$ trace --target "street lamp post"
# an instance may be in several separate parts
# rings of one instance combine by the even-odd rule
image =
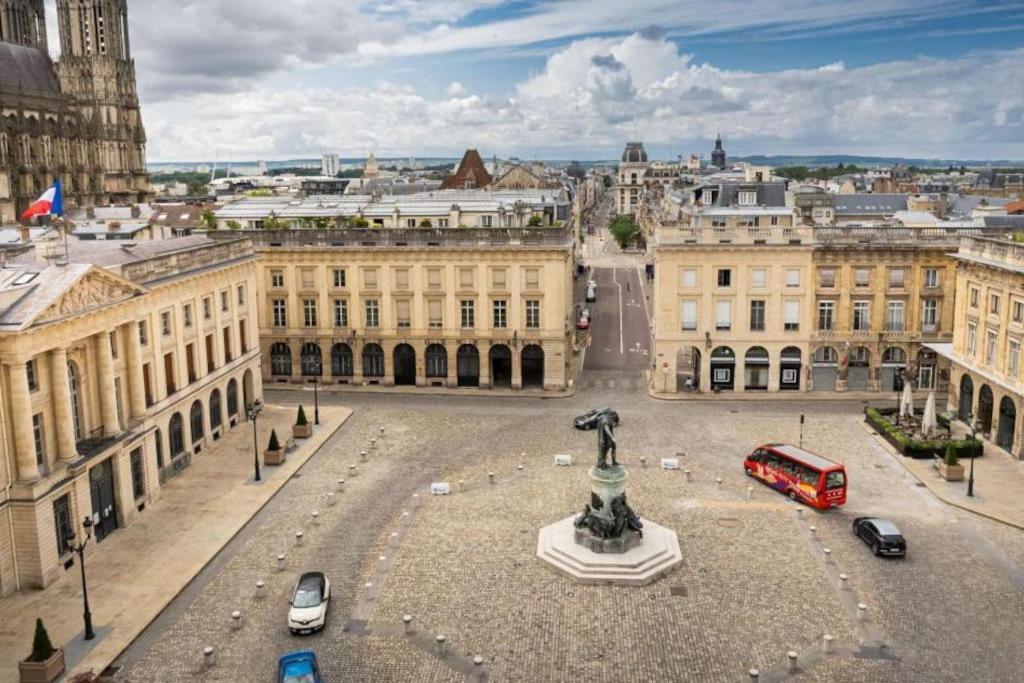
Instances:
[[[320,424],[319,415],[318,392],[319,378],[322,371],[322,365],[314,358],[308,358],[303,361],[304,365],[304,371],[313,376],[314,380],[314,424],[318,426]]]
[[[971,464],[968,480],[967,497],[974,497],[974,463],[977,456],[977,443],[976,439],[977,423],[974,419],[971,422],[971,437],[972,441],[971,452]]]
[[[254,460],[254,466],[255,472],[254,481],[261,481],[259,462],[259,453],[257,437],[257,419],[263,407],[261,400],[257,398],[250,404],[246,406],[246,412],[248,419],[252,422],[253,428]]]
[[[87,517],[83,520],[82,525],[85,530],[85,535],[83,541],[77,544],[75,543],[76,535],[73,530],[69,531],[66,537],[66,541],[71,550],[79,556],[82,586],[84,611],[83,613],[84,625],[84,640],[91,640],[95,638],[88,598],[84,556],[84,552],[87,544],[91,536],[91,528],[93,521],[91,517]]]

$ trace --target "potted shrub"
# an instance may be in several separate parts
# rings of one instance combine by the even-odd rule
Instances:
[[[308,421],[302,405],[298,405],[297,419],[292,429],[294,438],[307,438],[311,436],[312,432],[312,426]]]
[[[939,469],[940,476],[947,481],[962,481],[964,477],[964,467],[959,462],[956,447],[951,441],[947,446],[946,451],[945,458],[940,462]]]
[[[272,430],[268,446],[264,453],[264,463],[267,465],[283,465],[286,457],[284,449],[281,445],[276,434],[276,430]]]
[[[28,659],[19,662],[20,679],[21,683],[50,683],[54,681],[64,673],[65,669],[64,653],[62,648],[53,647],[41,619],[37,618],[31,653]]]

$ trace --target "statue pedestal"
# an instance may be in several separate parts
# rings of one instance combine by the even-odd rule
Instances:
[[[629,472],[619,464],[606,469],[591,468],[589,474],[591,481],[591,504],[592,515],[606,521],[610,526],[615,523],[612,507],[614,500],[624,495]],[[577,543],[596,553],[623,553],[639,545],[642,541],[642,533],[632,529],[625,529],[621,535],[614,538],[603,538],[596,535],[587,527],[576,528],[575,539]]]

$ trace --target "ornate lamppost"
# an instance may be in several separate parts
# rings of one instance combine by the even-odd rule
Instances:
[[[972,441],[971,450],[971,463],[968,480],[967,497],[974,497],[974,465],[977,455],[977,445],[976,434],[978,425],[976,420],[972,419],[970,424]]]
[[[322,373],[322,362],[313,357],[309,357],[302,360],[304,374],[308,376],[312,375],[314,379],[314,425],[320,425],[319,415],[318,392],[319,378]]]
[[[261,481],[259,462],[259,452],[257,438],[257,420],[258,416],[263,409],[263,405],[261,400],[257,398],[250,404],[246,406],[246,412],[248,419],[252,422],[253,428],[254,460],[255,475],[254,480]]]
[[[91,537],[91,528],[93,521],[91,517],[85,517],[82,523],[82,525],[85,530],[85,536],[81,543],[75,544],[76,535],[73,530],[69,530],[66,537],[66,541],[70,549],[79,556],[82,586],[84,611],[83,613],[84,625],[84,640],[91,640],[95,638],[88,598],[84,556],[84,552],[87,544]]]

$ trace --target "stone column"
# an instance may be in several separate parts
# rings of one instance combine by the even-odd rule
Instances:
[[[110,332],[100,332],[96,338],[96,343],[99,377],[102,422],[105,436],[109,437],[118,434],[121,430],[117,413],[117,403]]]
[[[36,458],[30,395],[28,384],[27,369],[25,361],[9,365],[11,408],[16,454],[17,471],[19,479],[25,481],[34,481],[40,478],[39,470]]]
[[[129,394],[129,411],[132,418],[138,420],[143,418],[146,412],[145,385],[143,373],[143,368],[141,344],[136,323],[130,323],[124,327],[126,342],[126,363],[128,376]]]
[[[51,351],[50,355],[51,383],[59,461],[66,462],[74,460],[78,457],[71,395],[69,383],[67,349],[59,348]]]

